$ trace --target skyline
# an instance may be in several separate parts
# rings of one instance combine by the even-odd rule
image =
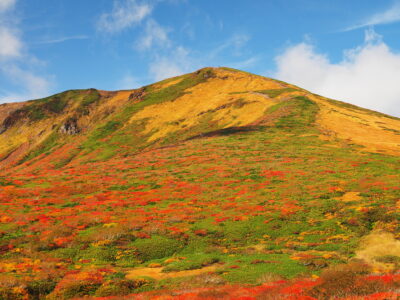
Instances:
[[[208,66],[227,66],[286,81],[322,95],[400,117],[400,86],[396,83],[400,75],[400,42],[397,37],[400,31],[400,1],[351,1],[327,1],[322,4],[315,0],[265,1],[255,0],[250,3],[243,1],[229,2],[166,0],[61,1],[42,1],[34,3],[22,0],[0,0],[0,103],[34,99],[70,89],[96,88],[108,90],[131,89]]]

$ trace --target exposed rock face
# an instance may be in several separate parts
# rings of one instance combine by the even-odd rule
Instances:
[[[216,77],[212,70],[213,69],[209,69],[204,72],[204,71],[205,70],[199,70],[195,73],[197,74],[201,74],[203,71],[204,73],[203,76],[204,79],[214,78]],[[226,78],[221,78],[224,79],[228,78],[226,75]]]
[[[78,127],[77,120],[74,118],[70,118],[60,127],[59,131],[64,134],[73,135],[80,133],[80,128]]]
[[[143,88],[133,91],[129,97],[129,100],[141,100],[143,97],[145,93],[145,89]]]

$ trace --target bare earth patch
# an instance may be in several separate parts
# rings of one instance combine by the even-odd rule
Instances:
[[[206,273],[213,272],[216,270],[216,266],[209,266],[199,269],[165,273],[162,272],[163,268],[162,267],[158,268],[140,268],[134,269],[128,272],[126,276],[127,279],[134,279],[140,277],[150,277],[157,280],[161,280],[169,278],[185,277],[198,275]]]

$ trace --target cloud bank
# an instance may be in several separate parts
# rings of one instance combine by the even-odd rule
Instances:
[[[335,63],[331,62],[325,54],[318,53],[312,44],[305,42],[287,48],[284,53],[276,57],[277,70],[273,76],[281,80],[294,84],[318,94],[331,98],[347,102],[363,107],[400,117],[400,53],[393,52],[373,30],[369,28],[365,35],[365,42],[358,47],[344,51],[342,61]]]

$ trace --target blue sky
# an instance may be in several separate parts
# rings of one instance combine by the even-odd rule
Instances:
[[[185,73],[207,66],[228,66],[288,81],[320,94],[384,112],[400,116],[400,1],[388,0],[229,0],[7,0],[0,0],[0,102],[9,102],[37,98],[65,90],[80,88],[94,88],[110,90],[134,88],[168,77]]]

